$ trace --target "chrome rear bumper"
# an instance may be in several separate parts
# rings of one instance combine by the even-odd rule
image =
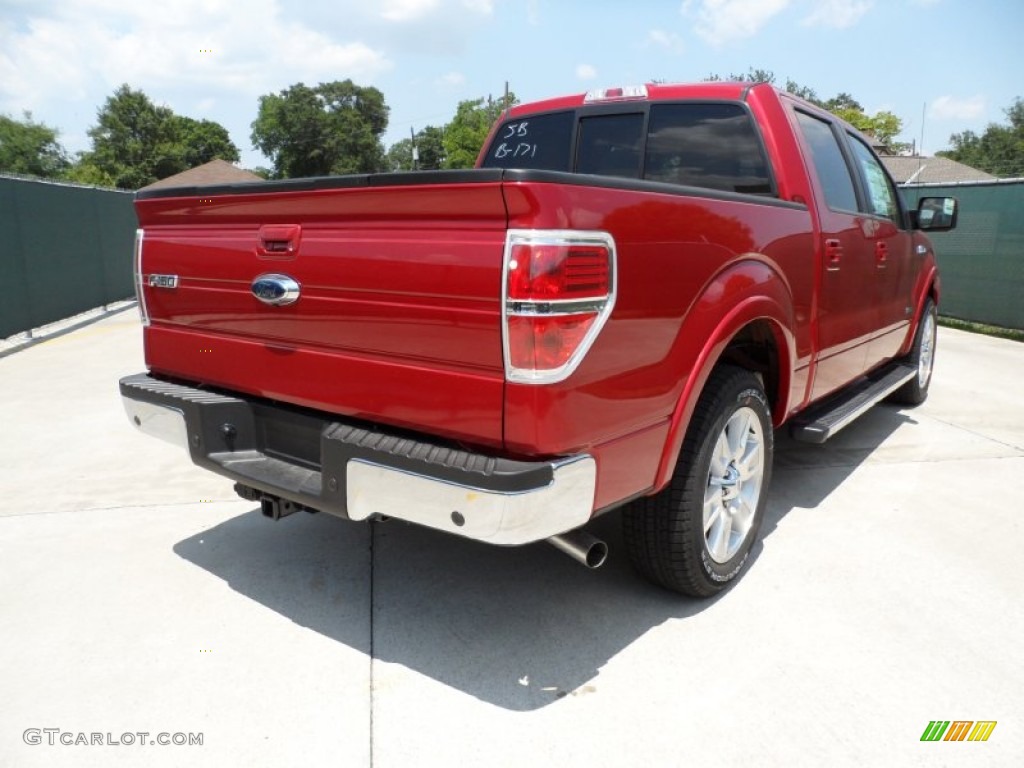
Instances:
[[[375,427],[345,422],[330,414],[317,414],[160,380],[145,373],[120,380],[122,398],[130,421],[144,433],[184,446],[195,463],[229,478],[244,488],[246,498],[285,499],[300,507],[319,510],[357,521],[377,515],[400,519],[492,544],[517,545],[541,540],[580,527],[591,518],[596,484],[596,462],[587,454],[546,461],[519,461],[472,452]],[[274,434],[287,434],[286,446],[274,444]]]

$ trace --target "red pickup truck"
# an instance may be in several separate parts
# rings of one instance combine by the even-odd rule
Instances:
[[[712,596],[741,574],[759,529],[771,473],[774,429],[788,424],[797,438],[820,443],[883,397],[914,405],[926,398],[934,359],[939,282],[932,247],[923,231],[954,227],[958,208],[953,198],[927,198],[910,211],[865,138],[833,115],[767,85],[707,83],[610,89],[514,107],[497,122],[474,170],[334,177],[139,192],[135,271],[148,371],[119,382],[128,416],[140,430],[184,445],[195,463],[227,477],[269,517],[319,510],[353,520],[396,518],[502,546],[547,540],[592,566],[604,561],[606,546],[578,529],[597,515],[623,507],[624,541],[637,571],[659,585],[693,596]]]

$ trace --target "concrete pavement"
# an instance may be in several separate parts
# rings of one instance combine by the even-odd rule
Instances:
[[[1018,765],[1024,760],[1024,610],[1018,560],[1024,480],[1024,345],[942,329],[931,399],[917,410],[879,407],[821,448],[792,443],[780,433],[768,517],[750,571],[735,588],[710,603],[684,600],[639,581],[626,564],[615,514],[592,524],[613,548],[609,564],[588,572],[546,545],[500,550],[396,522],[367,526],[304,513],[273,523],[233,495],[229,482],[191,466],[184,452],[134,432],[120,408],[116,378],[143,369],[138,318],[129,311],[0,359],[0,484],[5,502],[0,518],[0,766],[397,766]],[[933,719],[999,721],[985,743],[921,743],[921,733]],[[99,732],[106,742],[137,732],[204,735],[201,745],[60,744]],[[41,744],[25,744],[25,730],[39,728]],[[51,747],[45,729],[59,729]]]

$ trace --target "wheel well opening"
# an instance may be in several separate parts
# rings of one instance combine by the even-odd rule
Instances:
[[[733,365],[761,375],[768,400],[774,410],[778,403],[779,391],[779,356],[775,336],[768,321],[761,320],[749,324],[733,337],[723,352],[719,362]]]

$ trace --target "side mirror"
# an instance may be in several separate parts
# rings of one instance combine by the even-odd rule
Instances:
[[[916,210],[912,214],[914,228],[924,231],[934,232],[951,230],[956,226],[958,214],[958,201],[951,197],[925,197],[920,199]]]

